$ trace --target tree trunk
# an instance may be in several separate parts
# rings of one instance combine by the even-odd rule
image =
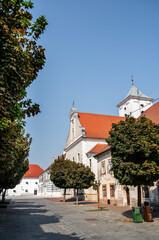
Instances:
[[[2,194],[2,201],[4,204],[5,200],[6,189],[5,189]]]
[[[78,190],[77,188],[76,195],[76,203],[78,206]]]
[[[63,203],[65,203],[66,195],[66,187],[64,190],[63,201]]]
[[[98,184],[97,188],[97,192],[98,204],[98,211],[100,208],[100,185]]]
[[[141,204],[141,186],[137,186],[138,190],[138,205],[140,208]]]

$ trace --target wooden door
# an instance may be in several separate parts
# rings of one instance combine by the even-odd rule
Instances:
[[[34,195],[37,195],[37,190],[34,190]]]

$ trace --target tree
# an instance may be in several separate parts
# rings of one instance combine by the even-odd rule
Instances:
[[[25,138],[21,132],[21,128],[16,123],[14,124],[11,123],[5,130],[5,132],[3,129],[3,135],[0,136],[1,141],[1,145],[2,147],[0,153],[1,164],[0,171],[0,176],[1,176],[0,180],[1,192],[4,188],[4,194],[2,194],[3,198],[2,197],[2,201],[4,201],[6,189],[10,188],[14,188],[20,181],[23,176],[28,169],[28,163],[29,163],[28,159],[29,151],[31,141],[28,134]]]
[[[24,128],[25,122],[24,120],[26,116],[36,115],[40,110],[38,104],[33,104],[31,99],[27,99],[27,88],[36,78],[39,70],[43,68],[45,60],[44,48],[36,43],[45,29],[47,22],[44,16],[39,17],[33,24],[32,20],[32,16],[28,10],[34,7],[32,1],[16,0],[0,0],[0,15],[1,16],[0,23],[0,76],[0,167],[1,165],[0,174],[0,189],[13,187],[19,180],[28,168],[28,161],[27,159],[29,152],[30,141],[28,136],[24,137]]]
[[[0,36],[1,34],[0,43],[0,70],[0,121],[4,120],[10,120],[13,122],[18,119],[19,121],[26,116],[33,116],[39,112],[39,104],[32,104],[32,99],[26,99],[27,94],[26,90],[29,85],[36,79],[39,70],[43,68],[45,60],[44,48],[36,43],[38,39],[45,29],[47,22],[44,16],[39,17],[33,24],[32,21],[32,16],[28,10],[29,8],[33,8],[33,4],[31,1],[17,0],[1,0],[0,3]]]
[[[143,117],[136,119],[132,117],[127,117],[125,121],[121,121],[116,124],[112,124],[112,128],[110,132],[109,131],[110,136],[106,140],[111,147],[112,160],[113,166],[114,176],[119,180],[120,184],[129,185],[138,187],[138,206],[141,206],[141,186],[142,184],[150,186],[153,185],[154,181],[159,180],[159,125],[157,125],[150,120]]]
[[[56,187],[62,188],[64,189],[64,193],[63,202],[65,202],[66,194],[66,189],[73,188],[72,171],[73,166],[74,164],[75,163],[68,159],[66,159],[65,161],[64,156],[60,157],[57,157],[59,158],[55,160],[51,168],[50,173],[50,177],[51,181],[55,184]]]
[[[93,185],[95,177],[94,173],[92,172],[91,171],[89,167],[86,167],[82,164],[77,163],[72,161],[68,159],[65,160],[64,157],[59,158],[58,156],[58,159],[54,161],[54,162],[51,168],[50,174],[50,178],[51,180],[55,185],[56,186],[60,188],[64,188],[64,197],[63,201],[65,202],[66,189],[70,189],[73,188],[77,190],[77,194],[76,199],[78,204],[78,189],[86,189]]]
[[[74,168],[72,170],[73,187],[73,188],[77,190],[76,199],[76,204],[78,204],[78,190],[84,189],[88,189],[90,187],[94,185],[95,176],[94,174],[88,166],[87,167],[82,164],[78,163],[74,163]]]

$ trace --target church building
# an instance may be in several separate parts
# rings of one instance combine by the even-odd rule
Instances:
[[[131,88],[126,96],[117,106],[119,109],[119,116],[114,116],[79,112],[75,107],[71,108],[70,115],[70,127],[65,149],[64,150],[66,154],[66,159],[69,159],[78,163],[82,163],[86,166],[89,166],[94,173],[97,181],[101,181],[102,183],[100,187],[101,189],[101,199],[108,200],[113,204],[126,205],[130,205],[135,204],[137,194],[135,192],[133,187],[129,188],[122,186],[118,183],[118,180],[113,177],[113,173],[110,171],[111,165],[111,156],[110,147],[106,144],[106,139],[109,135],[109,132],[112,126],[112,123],[117,123],[122,120],[125,120],[126,115],[132,116],[136,118],[148,110],[152,106],[154,99],[142,93],[134,84],[133,79]],[[97,200],[97,192],[90,188],[85,190],[83,196],[85,200]]]

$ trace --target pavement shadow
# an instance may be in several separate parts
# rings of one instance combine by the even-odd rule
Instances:
[[[152,212],[152,218],[159,218],[159,210],[157,209],[156,211],[155,208]]]
[[[62,216],[55,214],[45,208],[45,205],[37,205],[34,201],[32,205],[30,201],[24,203],[22,202],[18,202],[14,205],[12,205],[6,209],[0,209],[0,239],[6,240],[11,239],[21,240],[25,239],[34,240],[41,240],[39,239],[48,240],[85,240],[78,237],[75,232],[68,234],[63,233],[63,227],[61,230],[61,225],[57,225],[62,218]]]
[[[130,210],[122,212],[122,215],[128,218],[133,218],[132,210]],[[157,209],[158,210],[153,209],[155,210],[151,211],[152,215],[153,220],[154,219],[158,219],[159,217],[159,210]],[[143,208],[141,211],[142,216],[144,217],[144,212],[145,212]]]
[[[76,233],[72,233],[71,235],[67,235],[58,233],[48,233],[44,236],[45,237],[41,239],[46,240],[83,240],[87,239],[85,238],[78,237]]]
[[[78,201],[78,205],[88,205],[97,204],[97,202],[93,202],[85,201]],[[76,205],[76,201],[74,204]]]
[[[45,205],[41,205],[27,204],[22,205],[24,204],[15,204],[17,205],[12,205],[12,208],[29,208],[27,209],[34,208],[36,209],[41,208],[47,206]]]
[[[122,212],[122,215],[128,218],[132,218],[133,217],[132,212],[132,210],[130,210]]]
[[[72,202],[76,201],[75,197],[71,197],[73,198],[69,198],[64,201],[66,202]],[[63,199],[61,199],[60,202],[63,202]]]

